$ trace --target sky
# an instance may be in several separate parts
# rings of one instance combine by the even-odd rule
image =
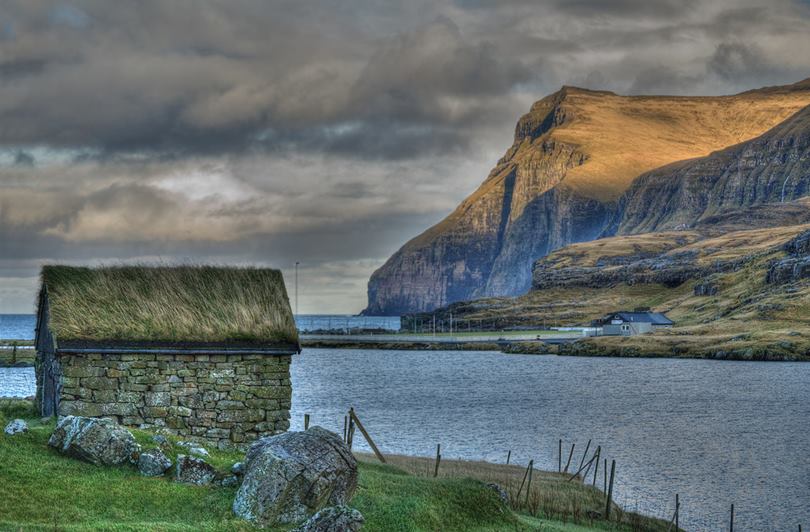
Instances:
[[[401,245],[447,215],[467,195],[473,192],[511,143],[515,122],[535,101],[567,84],[628,94],[728,94],[763,86],[791,83],[810,76],[810,3],[798,0],[548,0],[358,0],[84,1],[4,0],[0,5],[0,313],[32,313],[41,264],[204,263],[272,266],[282,269],[292,295],[295,263],[299,262],[299,313],[357,313],[365,307],[367,278]]]

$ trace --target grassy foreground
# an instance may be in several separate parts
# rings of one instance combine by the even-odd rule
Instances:
[[[230,509],[237,488],[200,487],[177,484],[166,478],[144,478],[132,467],[103,468],[62,456],[46,445],[54,425],[53,421],[43,422],[34,416],[30,401],[2,400],[0,404],[0,425],[19,417],[29,421],[30,432],[12,437],[0,434],[0,530],[114,530],[118,531],[253,530],[251,525],[234,517]],[[507,507],[482,481],[501,481],[509,491],[513,489],[509,477],[521,468],[502,470],[502,466],[448,461],[439,479],[426,476],[429,459],[391,457],[392,465],[380,465],[361,455],[359,486],[351,505],[362,512],[366,520],[365,531],[410,531],[457,530],[496,531],[665,530],[661,522],[619,512],[620,523],[589,519],[583,512],[604,500],[598,492],[577,482],[561,483],[559,476],[539,473],[530,501],[538,500],[534,509]],[[241,458],[240,453],[211,450],[211,465],[224,470]],[[133,431],[140,443],[146,447],[153,445],[149,433]]]

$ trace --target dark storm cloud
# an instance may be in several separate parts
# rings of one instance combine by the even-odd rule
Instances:
[[[0,142],[8,145],[42,144],[64,148],[92,148],[103,154],[140,151],[183,154],[288,149],[354,151],[355,156],[388,157],[413,156],[436,145],[441,149],[468,143],[458,127],[476,120],[473,108],[486,106],[488,98],[503,96],[531,75],[518,61],[506,58],[487,40],[468,41],[451,21],[434,13],[434,20],[407,32],[390,17],[383,32],[362,25],[362,20],[328,2],[300,4],[255,1],[209,2],[206,9],[193,9],[197,4],[155,2],[123,3],[81,1],[71,5],[21,1],[12,4],[3,17],[14,31],[0,42],[0,71],[6,74],[0,86]]]
[[[720,94],[797,81],[810,73],[810,5],[789,0],[620,0],[612,3],[593,0],[415,0],[396,2],[377,0],[236,0],[111,2],[107,0],[3,0],[0,11],[0,312],[31,307],[38,265],[46,261],[113,262],[124,260],[198,261],[269,264],[289,269],[299,259],[308,284],[301,297],[304,311],[345,312],[362,309],[367,276],[409,238],[438,221],[479,184],[510,143],[515,121],[533,102],[567,84],[631,93]]]

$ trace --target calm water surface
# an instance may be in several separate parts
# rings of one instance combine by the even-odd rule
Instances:
[[[810,364],[528,356],[480,352],[434,352],[307,349],[293,361],[293,430],[302,428],[304,412],[312,414],[312,422],[342,433],[343,415],[351,404],[383,452],[431,456],[440,442],[444,456],[502,462],[511,448],[513,462],[524,463],[533,458],[540,468],[556,469],[558,439],[575,443],[581,453],[589,437],[617,462],[617,499],[625,508],[659,516],[671,516],[676,492],[681,495],[682,521],[692,530],[727,530],[729,504],[735,503],[735,531],[797,530],[799,522],[810,528]]]
[[[681,495],[683,523],[691,530],[727,530],[729,504],[735,503],[735,530],[760,531],[810,529],[810,364],[683,360],[623,359],[507,355],[487,352],[437,352],[307,349],[293,360],[293,429],[302,429],[304,412],[312,414],[312,422],[341,433],[344,413],[353,405],[383,452],[431,456],[440,442],[445,457],[505,461],[507,450],[512,450],[512,462],[524,463],[533,458],[540,468],[557,469],[557,439],[576,443],[578,459],[589,437],[617,462],[617,499],[625,508],[670,518],[676,492]],[[32,396],[35,382],[31,368],[0,368],[0,396]],[[0,329],[0,337],[9,338],[9,329]],[[360,448],[366,448],[359,435]]]

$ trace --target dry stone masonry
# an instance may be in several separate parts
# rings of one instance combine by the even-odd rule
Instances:
[[[61,353],[59,357],[61,388],[59,392],[58,414],[115,418],[120,424],[145,428],[163,428],[174,434],[193,440],[216,442],[219,447],[244,446],[262,436],[285,432],[289,427],[289,411],[291,404],[290,355],[238,354],[207,355],[203,354],[138,353],[126,354],[73,354]]]

